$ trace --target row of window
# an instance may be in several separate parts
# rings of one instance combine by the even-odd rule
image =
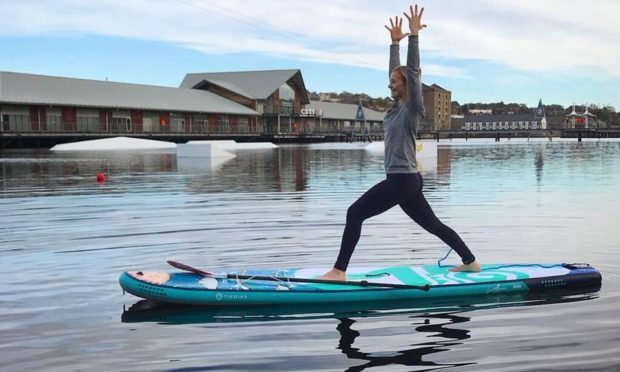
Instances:
[[[368,121],[367,122],[330,119],[308,118],[304,118],[292,120],[280,120],[279,125],[277,118],[271,117],[263,117],[258,120],[265,133],[342,133],[340,132],[352,133],[383,132],[383,126],[381,121]]]
[[[535,121],[521,121],[515,122],[517,121],[513,122],[467,122],[464,124],[479,125],[508,125],[519,124],[517,125],[528,124],[535,125],[539,122]]]
[[[74,123],[63,122],[60,115],[48,115],[40,121],[31,122],[29,114],[10,113],[12,114],[2,114],[0,118],[1,124],[0,128],[4,132],[110,132],[142,132],[155,133],[178,132],[201,133],[229,133],[233,131],[237,133],[249,133],[251,129],[248,116],[237,116],[234,127],[231,121],[232,117],[228,115],[216,115],[217,121],[211,125],[205,115],[196,115],[196,120],[188,121],[184,115],[176,114],[171,114],[168,121],[158,122],[157,118],[144,117],[141,123],[134,123],[130,116],[114,116],[107,121],[101,121],[100,116],[87,116],[77,115]]]
[[[539,126],[537,122],[533,121],[531,122],[523,122],[489,123],[465,123],[462,128],[466,130],[493,130],[500,129],[498,130],[507,129],[538,129],[543,127]]]
[[[47,114],[38,121],[31,122],[29,113],[18,114],[0,114],[1,128],[3,132],[39,132],[60,133],[64,132],[91,133],[107,132],[114,133],[187,133],[221,134],[232,133],[270,133],[278,131],[277,117],[260,118],[256,124],[251,126],[249,117],[243,116],[215,115],[217,121],[209,123],[207,114],[194,114],[191,121],[183,114],[170,114],[169,118],[163,123],[159,121],[158,116],[146,116],[142,118],[141,123],[132,121],[131,115],[115,115],[106,122],[96,115],[77,115],[75,123],[63,122],[61,115],[53,114]],[[281,119],[279,131],[284,132],[317,132],[364,131],[382,131],[382,121],[376,121],[363,122],[314,118],[303,118],[293,120]]]

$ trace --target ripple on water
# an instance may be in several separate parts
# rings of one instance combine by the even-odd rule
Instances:
[[[166,259],[175,259],[207,268],[235,269],[250,267],[330,267],[337,254],[348,205],[383,177],[381,156],[361,149],[337,146],[290,146],[271,151],[239,152],[234,159],[218,164],[182,164],[170,153],[95,155],[66,157],[39,151],[3,152],[1,157],[0,238],[1,275],[0,298],[1,361],[8,370],[82,370],[90,367],[115,370],[297,370],[425,370],[453,367],[462,370],[612,369],[618,366],[620,322],[616,314],[620,304],[617,212],[620,208],[620,141],[585,142],[580,145],[572,141],[508,141],[499,143],[453,141],[439,146],[437,172],[425,174],[425,195],[438,216],[457,231],[482,262],[588,262],[603,271],[603,285],[599,294],[530,302],[515,301],[507,306],[464,306],[432,310],[416,308],[393,311],[298,314],[245,317],[193,314],[190,321],[173,313],[152,321],[121,323],[123,308],[136,304],[136,297],[123,296],[117,282],[119,272],[130,269],[168,270]],[[351,265],[432,264],[447,253],[447,246],[412,223],[398,208],[366,221]],[[96,184],[96,172],[106,173],[106,183]],[[447,261],[457,263],[454,252]]]

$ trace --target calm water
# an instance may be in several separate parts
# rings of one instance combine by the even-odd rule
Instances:
[[[130,269],[169,269],[164,261],[174,259],[207,268],[214,268],[330,266],[337,255],[346,209],[359,195],[383,177],[382,155],[347,145],[293,146],[270,150],[238,151],[235,159],[216,163],[178,159],[174,153],[151,152],[56,154],[43,150],[6,151],[0,154],[0,370],[180,370],[289,371],[293,370],[408,371],[431,370],[618,370],[620,366],[620,217],[620,141],[545,141],[463,142],[454,140],[439,148],[436,171],[425,175],[425,193],[438,216],[460,233],[481,262],[588,262],[603,272],[603,286],[598,293],[499,306],[455,306],[438,309],[411,308],[360,313],[318,310],[310,314],[239,314],[178,309],[135,318],[122,314],[139,300],[122,292],[117,282],[119,272]],[[440,241],[411,223],[399,209],[367,221],[351,265],[432,264],[448,251]],[[100,186],[95,179],[96,172],[105,172],[107,181]],[[447,261],[458,262],[454,253]]]

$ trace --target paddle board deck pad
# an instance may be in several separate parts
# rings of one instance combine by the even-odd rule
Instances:
[[[602,276],[596,269],[586,264],[485,264],[479,273],[449,271],[450,266],[442,266],[352,267],[347,272],[347,283],[317,280],[329,268],[271,270],[265,269],[246,270],[242,272],[224,272],[208,275],[192,272],[166,272],[130,271],[120,274],[119,283],[124,290],[138,297],[162,302],[197,305],[274,305],[328,303],[344,303],[360,301],[382,301],[409,300],[523,292],[536,292],[600,286]]]

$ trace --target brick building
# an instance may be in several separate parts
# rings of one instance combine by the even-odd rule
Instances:
[[[447,130],[451,129],[451,92],[436,84],[429,85],[423,84],[423,96],[425,112],[425,117],[422,123],[421,131],[428,131]]]

